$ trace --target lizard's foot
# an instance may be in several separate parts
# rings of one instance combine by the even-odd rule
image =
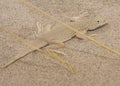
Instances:
[[[81,37],[82,36],[77,33],[75,33],[75,35],[78,39],[83,40],[83,38]],[[84,34],[86,34],[88,32],[85,30],[81,32]]]
[[[97,34],[96,34],[92,34],[88,36],[93,37],[97,36]]]
[[[63,52],[55,49],[45,48],[49,51],[53,52],[63,55],[67,55]]]

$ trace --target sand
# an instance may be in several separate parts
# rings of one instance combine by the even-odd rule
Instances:
[[[62,64],[55,60],[37,51],[32,52],[8,67],[4,69],[0,68],[0,86],[119,86],[120,82],[120,57],[107,51],[95,45],[86,39],[82,40],[75,38],[73,38],[65,43],[65,46],[69,46],[73,49],[63,48],[61,49],[57,49],[65,53],[66,55],[61,57],[63,58],[71,63],[75,70],[75,74],[72,74],[67,70],[63,66]],[[84,13],[87,12],[94,14],[103,16],[108,22],[108,25],[90,33],[91,34],[96,34],[98,35],[93,37],[93,38],[114,49],[118,51],[120,51],[120,34],[119,36],[120,30],[120,1],[118,0],[62,0],[30,0],[33,4],[43,9],[52,15],[63,21],[67,22],[68,19],[74,16],[79,16]],[[7,28],[15,32],[23,37],[33,41],[35,41],[34,37],[32,32],[36,30],[37,30],[36,23],[37,22],[39,22],[45,25],[49,23],[53,23],[53,22],[42,14],[40,14],[32,10],[31,10],[26,6],[19,2],[19,0],[0,0],[0,23],[4,25]],[[8,35],[0,30],[0,60],[0,65],[3,61],[10,60],[8,59],[14,56],[11,52],[15,51],[16,54],[18,51],[22,51],[25,48],[29,49],[28,46],[23,45],[21,44],[13,38]],[[12,47],[13,45],[18,47],[14,49]]]

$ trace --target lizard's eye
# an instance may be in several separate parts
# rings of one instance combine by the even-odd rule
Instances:
[[[97,23],[101,22],[99,21],[98,19]]]

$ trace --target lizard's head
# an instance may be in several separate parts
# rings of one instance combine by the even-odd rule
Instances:
[[[93,16],[87,15],[89,16],[80,17],[82,18],[78,17],[73,17],[71,20],[71,21],[74,26],[75,27],[81,30],[82,29],[89,30],[89,31],[97,29],[107,24],[107,20],[106,22],[105,18],[98,16]]]
[[[92,27],[89,28],[89,30],[94,30],[104,26],[107,24],[108,24],[106,20],[105,19],[105,18],[100,17],[96,17],[92,19],[94,20],[90,22],[92,23]]]

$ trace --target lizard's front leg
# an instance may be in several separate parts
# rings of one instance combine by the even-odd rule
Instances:
[[[80,35],[76,33],[75,32],[75,36],[79,39],[83,40],[85,38],[80,37],[82,36]],[[85,30],[80,32],[84,33],[82,34],[87,34],[87,32],[89,31]],[[93,37],[97,35],[98,34],[92,34],[88,36]]]

